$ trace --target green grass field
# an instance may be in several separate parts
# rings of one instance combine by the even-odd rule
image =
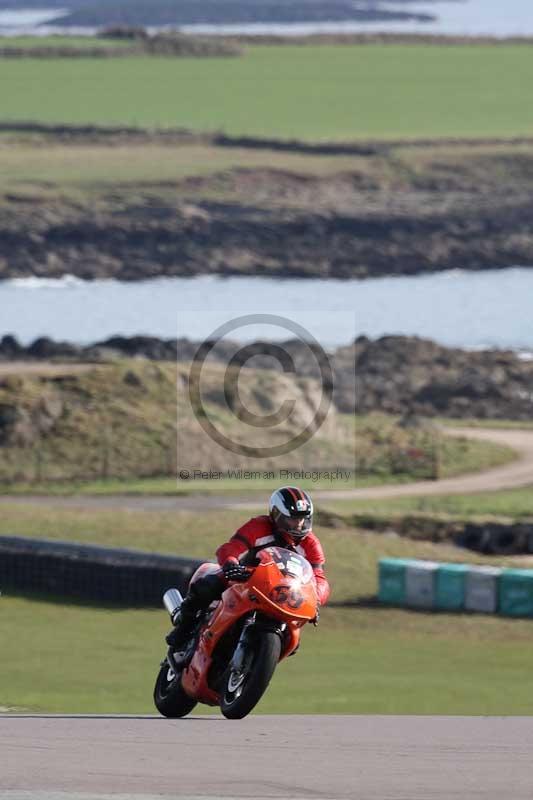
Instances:
[[[19,36],[0,37],[0,48],[52,48],[57,47],[80,48],[84,49],[89,48],[107,48],[126,47],[131,46],[131,42],[123,39],[115,39],[100,37],[95,37],[62,35],[44,36],[21,35]]]
[[[3,93],[0,119],[149,126],[175,126],[239,134],[317,139],[524,136],[533,134],[533,109],[528,88],[533,83],[533,62],[528,48],[519,46],[471,46],[378,45],[362,46],[250,47],[240,59],[202,59],[131,58],[101,61],[80,59],[76,61],[19,59],[2,63]]]
[[[461,517],[484,516],[506,517],[516,519],[533,516],[533,487],[520,488],[481,493],[447,495],[428,497],[413,497],[373,500],[352,500],[338,501],[333,504],[324,501],[321,505],[342,514],[357,513],[374,513],[382,516],[418,512],[432,514],[447,514]]]
[[[279,665],[271,685],[255,713],[302,713],[533,714],[533,681],[529,665],[532,659],[531,622],[448,615],[434,616],[396,610],[377,609],[323,610],[320,627],[304,630],[300,653]],[[0,695],[0,708],[67,713],[156,713],[151,698],[160,659],[164,655],[163,638],[168,629],[167,612],[94,608],[4,596],[1,601],[0,636],[3,643]],[[212,713],[214,709],[198,706],[195,712]]]
[[[258,713],[431,713],[454,714],[533,714],[533,681],[529,665],[532,657],[531,621],[467,615],[434,615],[362,605],[356,607],[323,609],[320,627],[304,630],[302,647],[297,656],[280,665]],[[15,596],[6,590],[0,600],[0,640],[3,644],[0,692],[0,707],[69,713],[153,713],[151,695],[168,625],[167,612],[65,603],[60,600]],[[215,546],[242,522],[246,514],[233,511],[199,515],[192,514],[60,511],[13,507],[3,509],[0,532],[97,542],[209,557]],[[471,554],[452,547],[346,530],[321,531],[335,603],[373,596],[377,587],[377,560],[381,555],[492,563],[490,558]],[[516,557],[501,563],[517,563]]]

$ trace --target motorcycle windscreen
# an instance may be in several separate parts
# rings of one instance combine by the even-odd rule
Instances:
[[[269,547],[261,551],[258,555],[259,560],[265,562],[274,562],[283,575],[298,578],[303,585],[314,579],[312,568],[308,561],[300,555],[284,548],[278,547]]]

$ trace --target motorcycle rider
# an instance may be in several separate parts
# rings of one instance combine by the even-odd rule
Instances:
[[[324,554],[319,538],[312,532],[313,504],[308,493],[296,487],[285,486],[275,491],[270,497],[269,514],[252,518],[236,531],[230,540],[220,546],[215,553],[221,569],[198,579],[190,586],[189,590],[173,620],[174,628],[166,637],[167,644],[177,650],[186,644],[194,628],[198,611],[207,609],[212,602],[218,599],[231,581],[244,582],[250,576],[246,565],[254,565],[257,553],[265,547],[280,546],[303,555],[310,563],[315,576],[319,605],[325,605],[330,594],[330,587],[324,572]]]

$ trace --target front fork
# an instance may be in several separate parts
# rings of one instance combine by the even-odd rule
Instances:
[[[287,626],[285,622],[278,623],[271,620],[263,620],[258,617],[257,612],[253,612],[245,621],[242,629],[230,663],[229,668],[232,673],[241,673],[246,665],[246,657],[251,655],[251,651],[248,645],[254,632],[254,628],[259,632],[266,629],[273,630],[280,635],[283,641],[284,632]],[[275,623],[275,628],[272,627]]]
[[[249,650],[248,646],[250,634],[250,628],[255,624],[256,618],[256,612],[253,612],[245,621],[232,657],[229,666],[230,671],[234,673],[238,673],[242,672],[246,655]]]

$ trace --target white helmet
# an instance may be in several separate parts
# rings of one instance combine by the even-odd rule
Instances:
[[[295,542],[301,540],[312,530],[313,510],[313,504],[309,495],[299,488],[286,486],[276,490],[271,496],[269,504],[269,513],[277,532],[286,535]]]

